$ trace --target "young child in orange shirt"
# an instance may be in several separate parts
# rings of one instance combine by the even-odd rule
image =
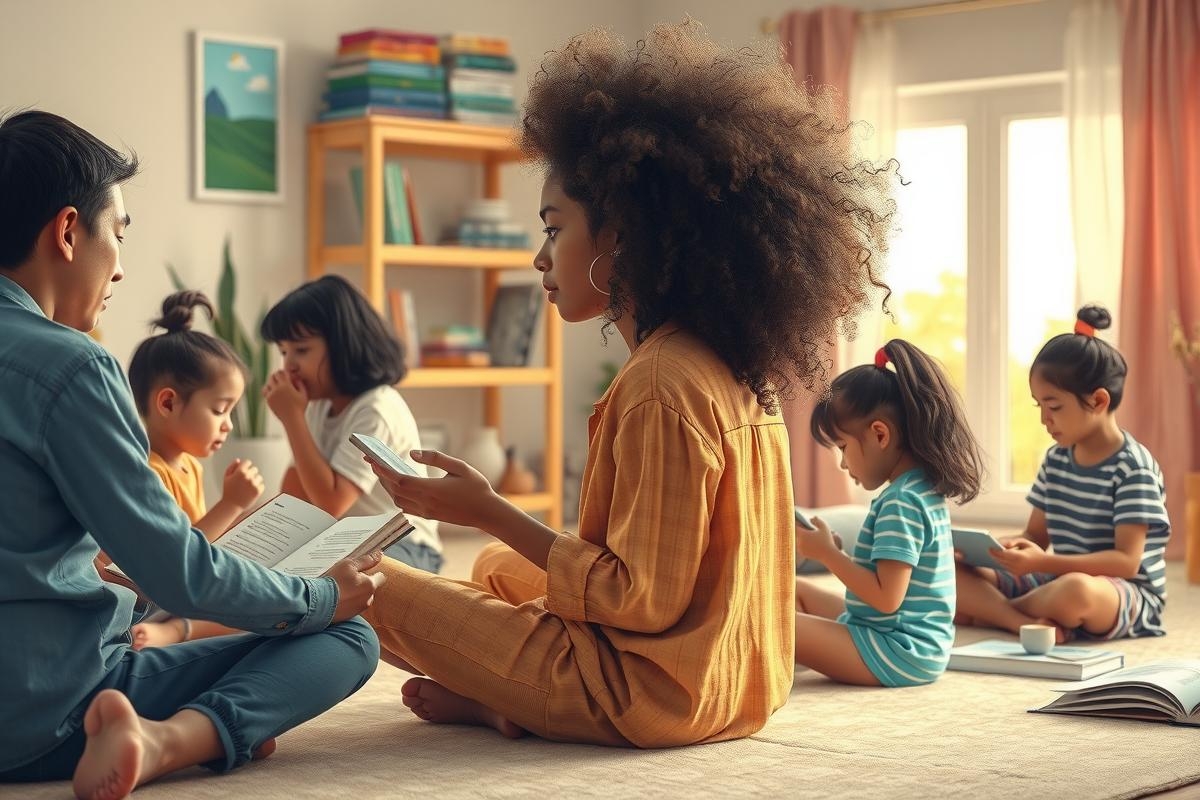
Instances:
[[[146,338],[135,351],[128,372],[135,403],[145,425],[150,444],[149,463],[195,527],[213,542],[262,494],[264,484],[257,468],[249,460],[235,459],[225,470],[221,499],[207,509],[203,489],[203,470],[199,459],[209,456],[222,446],[232,429],[231,415],[245,388],[246,366],[227,343],[211,335],[191,329],[195,307],[202,307],[212,318],[214,309],[204,293],[183,290],[164,299],[161,317],[151,324],[166,332]],[[135,649],[236,632],[216,623],[173,618],[164,621],[138,623],[131,628]]]

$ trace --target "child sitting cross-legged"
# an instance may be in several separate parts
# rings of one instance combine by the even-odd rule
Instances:
[[[1045,344],[1030,367],[1029,384],[1044,426],[1056,442],[1048,451],[1027,499],[1033,507],[1024,535],[1001,541],[1005,549],[991,551],[1004,570],[958,565],[959,624],[982,624],[1017,632],[1022,624],[1039,622],[1055,624],[1059,642],[1074,638],[1105,639],[1162,635],[1166,588],[1164,554],[1171,527],[1165,509],[1163,475],[1152,454],[1119,426],[1115,413],[1122,399],[1128,365],[1118,350],[1094,334],[1112,323],[1107,310],[1093,305],[1080,309],[1074,332],[1057,335]]]
[[[819,561],[847,587],[844,598],[799,577],[796,582],[796,663],[816,670],[840,682],[869,686],[909,686],[932,682],[945,670],[954,638],[955,572],[947,497],[966,502],[978,494],[982,470],[978,444],[968,428],[959,398],[936,361],[911,344],[896,338],[879,350],[873,365],[856,366],[834,379],[830,394],[813,410],[811,433],[824,446],[836,446],[842,453],[841,466],[868,491],[888,484],[872,504],[851,555],[842,552],[824,521],[813,517],[814,531],[797,526],[797,554]]]
[[[194,309],[197,305],[213,315],[212,303],[199,291],[181,291],[164,299],[161,317],[152,324],[166,332],[144,340],[134,352],[128,372],[135,403],[145,426],[150,446],[149,463],[193,524],[212,542],[261,496],[264,484],[257,468],[247,460],[235,459],[224,472],[222,498],[210,508],[206,507],[200,458],[208,457],[223,445],[232,429],[231,416],[244,391],[246,367],[227,342],[191,328]],[[237,631],[214,622],[194,621],[176,617],[162,621],[137,623],[131,629],[133,649],[164,645]]]

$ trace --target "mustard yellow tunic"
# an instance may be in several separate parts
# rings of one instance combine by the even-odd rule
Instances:
[[[171,466],[157,453],[151,450],[149,454],[149,466],[161,479],[170,493],[185,513],[193,525],[207,514],[203,488],[203,473],[202,466],[196,458],[186,453],[180,455],[182,469],[177,469]]]
[[[477,562],[474,585],[435,578],[388,559],[388,579],[367,614],[383,646],[451,690],[484,703],[527,730],[554,740],[660,747],[744,737],[759,730],[790,693],[794,667],[794,534],[787,433],[780,417],[767,415],[719,358],[695,337],[673,326],[663,326],[637,348],[589,419],[590,448],[581,492],[579,536],[562,536],[553,546],[544,572],[502,545],[488,547]]]

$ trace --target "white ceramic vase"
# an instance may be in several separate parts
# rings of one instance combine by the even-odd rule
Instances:
[[[506,464],[506,455],[499,437],[499,430],[494,427],[481,427],[474,432],[461,452],[460,458],[479,471],[493,486],[497,486],[504,472]]]

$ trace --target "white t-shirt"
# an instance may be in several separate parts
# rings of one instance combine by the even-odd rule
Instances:
[[[369,434],[381,440],[407,461],[421,475],[428,475],[424,465],[412,461],[408,456],[409,450],[421,448],[416,422],[407,404],[395,388],[384,384],[358,396],[338,416],[330,416],[330,400],[318,400],[308,403],[305,414],[306,423],[319,450],[334,471],[360,489],[362,493],[344,516],[372,516],[396,510],[396,505],[380,483],[360,450],[348,440],[351,433]],[[423,543],[441,552],[436,522],[409,515],[416,530],[407,537],[414,543]]]

